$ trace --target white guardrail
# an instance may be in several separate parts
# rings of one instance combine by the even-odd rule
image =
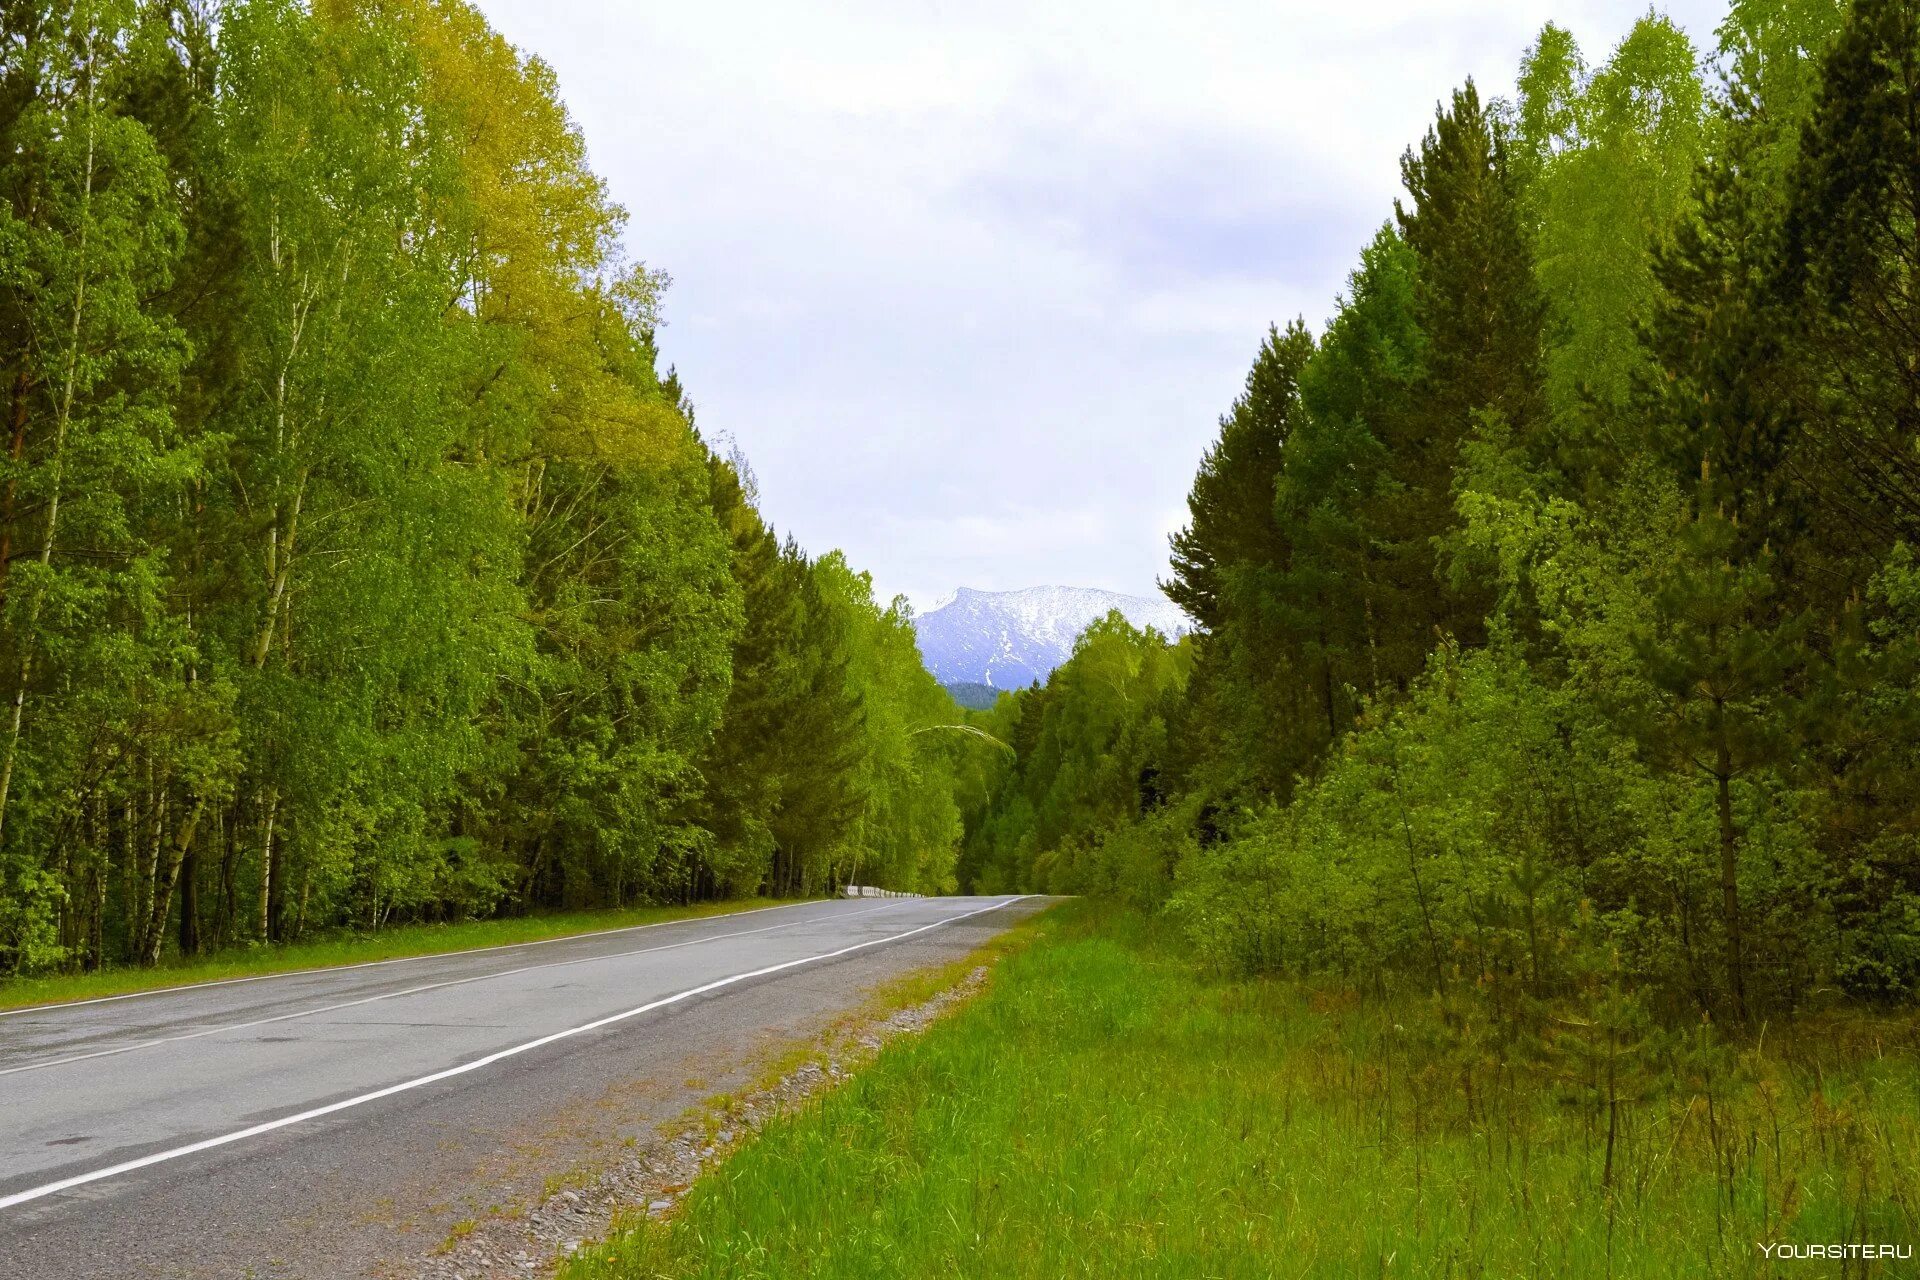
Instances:
[[[885,889],[873,886],[848,884],[843,893],[848,897],[914,898],[922,897],[922,894]]]

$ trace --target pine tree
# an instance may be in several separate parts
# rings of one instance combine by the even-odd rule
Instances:
[[[1206,453],[1189,495],[1190,523],[1172,537],[1173,578],[1162,589],[1201,624],[1194,697],[1212,709],[1206,720],[1220,731],[1216,742],[1190,745],[1196,772],[1211,775],[1211,787],[1222,792],[1279,790],[1306,764],[1323,722],[1319,684],[1288,627],[1280,589],[1297,544],[1276,507],[1280,476],[1290,437],[1302,426],[1298,383],[1315,350],[1312,336],[1298,320],[1283,332],[1271,327],[1232,411],[1221,419],[1219,437]]]
[[[1232,410],[1220,419],[1219,434],[1203,458],[1188,497],[1189,523],[1171,537],[1173,577],[1162,585],[1164,592],[1203,628],[1214,632],[1227,625],[1232,609],[1230,578],[1246,566],[1277,566],[1286,562],[1287,536],[1274,515],[1274,496],[1285,444],[1294,423],[1300,374],[1313,350],[1313,339],[1298,319],[1284,333],[1271,326]]]
[[[1743,836],[1736,797],[1744,783],[1781,762],[1792,731],[1792,704],[1784,697],[1806,664],[1800,619],[1782,615],[1774,598],[1778,591],[1772,554],[1764,547],[1743,552],[1741,529],[1719,504],[1710,466],[1703,466],[1692,520],[1681,535],[1673,557],[1655,576],[1651,624],[1632,638],[1659,702],[1652,719],[1637,726],[1641,737],[1670,768],[1696,772],[1711,785],[1716,845],[1714,859],[1725,948],[1726,989],[1735,1018],[1745,1021],[1753,1006],[1747,909],[1742,900]]]
[[[1437,551],[1456,524],[1452,478],[1463,444],[1484,420],[1496,421],[1537,456],[1547,453],[1542,368],[1543,305],[1534,280],[1533,260],[1502,132],[1469,82],[1438,115],[1420,146],[1402,158],[1402,177],[1413,204],[1395,204],[1401,235],[1415,256],[1414,315],[1423,339],[1423,371],[1402,412],[1379,425],[1390,477],[1369,517],[1375,537],[1390,548],[1383,568],[1387,616],[1378,624],[1383,631],[1408,638],[1424,653],[1436,629],[1471,645],[1479,640],[1490,601],[1484,589],[1449,572]]]
[[[1796,702],[1813,673],[1807,648],[1812,600],[1828,577],[1813,570],[1832,556],[1821,544],[1816,511],[1802,471],[1801,426],[1786,390],[1793,377],[1788,320],[1767,284],[1778,242],[1779,203],[1761,160],[1775,145],[1774,122],[1741,83],[1733,84],[1724,110],[1717,153],[1696,180],[1696,213],[1655,256],[1661,297],[1645,337],[1656,366],[1641,397],[1649,448],[1692,495],[1690,518],[1651,584],[1650,612],[1633,642],[1659,703],[1653,719],[1632,728],[1667,766],[1705,780],[1711,786],[1726,993],[1735,1017],[1746,1018],[1755,1002],[1742,878],[1745,845],[1743,787],[1782,766],[1807,726],[1798,720]]]
[[[1483,107],[1471,80],[1438,115],[1420,147],[1404,154],[1401,173],[1413,205],[1395,204],[1401,234],[1418,259],[1416,315],[1426,341],[1425,372],[1412,418],[1396,441],[1396,470],[1438,504],[1449,496],[1445,476],[1475,413],[1496,413],[1523,437],[1543,419],[1542,339],[1545,311],[1534,278],[1533,259],[1502,129]]]
[[[1920,460],[1912,445],[1920,433],[1920,204],[1920,28],[1920,7],[1907,0],[1859,0],[1825,61],[1821,90],[1804,129],[1790,184],[1774,286],[1802,374],[1785,388],[1811,435],[1808,461],[1824,501],[1836,504],[1871,537],[1920,540]]]

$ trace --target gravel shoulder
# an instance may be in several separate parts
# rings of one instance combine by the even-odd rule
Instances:
[[[675,1212],[685,1192],[772,1119],[789,1114],[844,1081],[893,1040],[922,1032],[984,989],[999,950],[1018,933],[995,938],[962,963],[883,985],[860,1011],[839,1018],[821,1033],[763,1056],[764,1075],[741,1092],[711,1096],[647,1141],[628,1144],[608,1163],[582,1167],[548,1183],[547,1192],[537,1203],[458,1222],[435,1252],[406,1274],[408,1280],[512,1280],[531,1275],[547,1275],[584,1244],[601,1239],[638,1217],[663,1218]]]

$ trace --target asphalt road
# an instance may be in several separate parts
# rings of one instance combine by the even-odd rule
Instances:
[[[913,968],[957,958],[1040,904],[1006,897],[814,902],[525,945],[206,985],[0,1014],[0,1276],[52,1280],[100,1277],[397,1276],[441,1239],[449,1223],[532,1194],[538,1183],[671,1118],[707,1091],[742,1082],[758,1050],[814,1030],[857,1004],[869,987]]]

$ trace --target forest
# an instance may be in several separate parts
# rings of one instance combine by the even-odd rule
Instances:
[[[1458,88],[1400,162],[1405,194],[1364,249],[1329,323],[1270,330],[1198,471],[1164,588],[1199,624],[1177,644],[1109,617],[1045,686],[1002,698],[978,723],[1016,746],[989,805],[970,811],[959,873],[968,885],[1117,895],[1170,917],[1204,960],[1226,973],[1288,975],[1439,999],[1454,1030],[1560,1027],[1626,1045],[1654,1025],[1745,1027],[1842,1002],[1911,1003],[1920,993],[1920,272],[1920,7],[1907,0],[1737,0],[1710,50],[1651,13],[1597,64],[1552,24],[1526,52],[1511,101]]]
[[[0,357],[6,416],[0,490],[0,974],[100,967],[347,929],[555,908],[823,892],[849,881],[938,888],[950,882],[964,803],[981,804],[993,753],[951,727],[959,712],[919,662],[908,614],[837,554],[812,557],[764,519],[746,459],[696,431],[689,393],[655,353],[663,275],[621,255],[624,213],[592,170],[548,67],[515,51],[463,0],[7,0],[0,8]]]

